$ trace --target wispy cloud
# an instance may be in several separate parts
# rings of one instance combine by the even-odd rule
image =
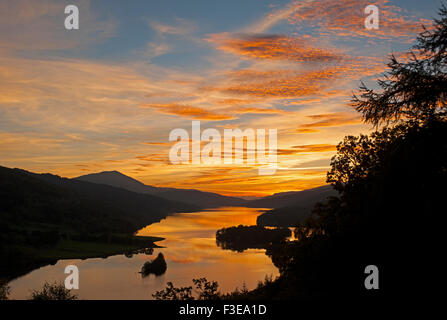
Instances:
[[[181,116],[194,119],[206,120],[213,121],[217,121],[234,119],[235,118],[229,115],[215,113],[202,108],[179,104],[141,104],[140,107],[154,109],[162,113]]]
[[[422,24],[430,24],[430,20],[413,17],[406,15],[401,8],[391,4],[389,0],[378,0],[373,3],[367,0],[334,0],[329,2],[324,0],[316,0],[308,2],[304,7],[298,0],[295,4],[298,10],[294,10],[287,20],[298,27],[311,27],[316,29],[320,35],[329,35],[337,37],[358,37],[388,39],[409,37],[414,38],[421,29]],[[370,4],[376,5],[380,11],[380,26],[378,30],[367,30],[364,26],[366,15],[363,10]]]
[[[273,60],[287,60],[297,62],[326,62],[338,60],[342,58],[341,54],[326,49],[316,48],[308,45],[304,38],[295,38],[280,34],[216,34],[210,36],[209,41],[216,44],[219,49],[229,52],[241,55],[245,57],[250,58]]]
[[[155,30],[159,35],[185,35],[193,33],[197,29],[197,25],[191,21],[185,19],[175,18],[176,24],[170,24],[162,23],[158,21],[150,20],[148,22],[149,26]]]
[[[229,86],[217,88],[208,88],[212,90],[217,90],[228,94],[243,95],[258,97],[274,97],[289,98],[306,96],[319,94],[328,85],[327,81],[335,79],[339,74],[341,70],[337,67],[329,67],[323,70],[307,71],[303,72],[277,71],[270,72],[254,71],[250,72],[254,79],[263,79],[260,81],[249,81],[231,84]]]
[[[292,147],[298,150],[298,152],[323,152],[334,151],[336,150],[336,146],[335,145],[325,144],[315,144],[313,145],[304,145],[294,146]]]
[[[282,8],[276,9],[269,13],[253,24],[245,28],[247,32],[251,32],[260,33],[268,31],[269,29],[273,27],[280,22],[290,17],[293,13],[302,8],[308,5],[314,1],[310,0],[302,0],[300,1],[293,2],[289,4]]]
[[[249,107],[237,107],[231,109],[230,108],[231,112],[238,114],[284,114],[288,112],[282,110],[276,109],[263,108]]]
[[[346,113],[333,113],[329,114],[321,114],[311,115],[307,117],[315,121],[314,122],[306,123],[301,125],[297,130],[298,133],[314,133],[319,131],[315,128],[333,127],[350,125],[354,125],[362,123],[360,116]]]
[[[148,43],[145,55],[149,60],[156,57],[169,53],[175,50],[175,41],[172,41],[172,38],[183,39],[187,38],[191,41],[195,40],[191,35],[197,30],[197,26],[194,22],[184,19],[176,18],[174,23],[171,24],[163,23],[159,21],[151,20],[147,20],[147,23],[151,29],[155,31],[156,35],[155,38]]]

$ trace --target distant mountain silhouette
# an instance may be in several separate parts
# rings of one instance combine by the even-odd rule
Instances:
[[[324,186],[303,191],[278,193],[258,200],[251,201],[249,206],[254,207],[275,208],[262,214],[257,219],[257,224],[261,226],[280,226],[284,227],[289,226],[293,226],[304,221],[308,217],[309,217],[314,206],[317,202],[326,200],[329,196],[336,196],[338,193],[330,186]]]
[[[103,172],[90,174],[81,176],[73,179],[78,180],[85,181],[98,184],[102,184],[116,187],[126,189],[130,191],[141,193],[155,193],[162,191],[159,189],[163,189],[168,190],[168,188],[159,188],[146,185],[139,181],[123,174],[118,171],[105,171]]]
[[[331,196],[338,194],[331,186],[328,185],[302,191],[294,191],[278,193],[255,200],[250,201],[246,206],[257,208],[278,208],[296,206],[307,208],[307,207],[311,207],[317,202]]]
[[[104,172],[90,174],[74,178],[75,180],[107,185],[125,189],[138,193],[154,195],[171,201],[181,202],[194,205],[203,208],[210,208],[226,206],[244,206],[248,201],[240,198],[224,196],[219,194],[190,189],[165,188],[146,185],[117,171],[106,171]]]

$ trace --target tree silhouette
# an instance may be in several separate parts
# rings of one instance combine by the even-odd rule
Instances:
[[[434,19],[433,28],[426,29],[417,37],[417,42],[408,53],[408,61],[400,62],[393,54],[388,65],[389,69],[384,78],[377,82],[382,91],[371,90],[362,82],[359,95],[354,95],[352,103],[356,110],[362,113],[364,120],[377,126],[383,123],[387,124],[401,120],[411,120],[421,122],[429,121],[435,119],[445,119],[447,115],[446,95],[447,81],[447,71],[446,67],[447,57],[446,49],[447,27],[447,8],[443,5],[439,11],[440,19]]]
[[[167,282],[167,287],[163,290],[157,291],[153,294],[152,295],[154,299],[159,300],[194,300],[194,297],[192,295],[192,286],[184,287],[174,287],[173,283],[171,282]]]
[[[327,182],[334,186],[340,195],[315,206],[312,217],[295,230],[299,241],[282,244],[283,248],[269,252],[280,269],[281,275],[275,282],[266,284],[249,293],[251,297],[272,298],[357,297],[364,295],[388,295],[392,297],[406,295],[434,294],[439,278],[443,274],[441,256],[444,230],[439,220],[445,210],[445,201],[447,174],[447,114],[446,102],[447,86],[447,9],[443,6],[439,13],[441,18],[435,20],[433,29],[426,29],[420,34],[407,62],[399,62],[393,55],[388,65],[389,70],[384,79],[378,81],[380,91],[370,90],[362,83],[359,94],[353,97],[352,104],[363,116],[364,121],[374,125],[377,131],[369,135],[347,136],[337,147],[337,154],[332,158],[330,170],[327,175]],[[383,272],[381,289],[376,292],[366,290],[363,284],[365,267],[373,262]]]
[[[76,300],[78,299],[77,295],[71,293],[71,291],[65,288],[65,286],[61,283],[55,283],[51,284],[46,282],[43,287],[39,290],[34,290],[31,294],[31,300]]]
[[[5,280],[1,280],[0,278],[0,300],[8,300],[8,297],[10,293],[10,287],[8,286],[8,282]]]

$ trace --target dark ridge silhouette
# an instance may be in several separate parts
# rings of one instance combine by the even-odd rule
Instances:
[[[186,203],[203,208],[212,208],[226,206],[243,206],[247,201],[240,198],[224,196],[219,194],[190,189],[163,188],[146,185],[137,180],[127,176],[117,171],[107,171],[81,176],[74,179],[76,180],[85,181],[100,184],[108,185],[129,190],[134,192],[153,195],[172,201]]]
[[[302,223],[312,215],[312,210],[314,205],[306,207],[297,206],[291,207],[286,207],[274,209],[265,212],[257,217],[257,225],[261,226],[276,227],[293,227],[298,225]]]
[[[330,184],[325,186],[323,186],[311,189],[300,191],[294,191],[279,193],[259,199],[250,201],[247,204],[248,207],[263,208],[276,208],[289,207],[296,206],[305,209],[312,209],[316,202],[323,201],[328,197],[337,195],[337,193]]]
[[[271,208],[275,208],[260,215],[257,219],[257,225],[261,226],[282,227],[291,227],[303,222],[311,216],[313,207],[319,202],[323,202],[329,198],[329,197],[337,195],[337,191],[331,186],[329,185],[302,191],[278,193],[267,197],[249,202],[248,206],[252,207]]]

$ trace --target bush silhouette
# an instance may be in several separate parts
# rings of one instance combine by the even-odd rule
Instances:
[[[31,300],[76,300],[78,299],[77,295],[71,293],[70,290],[66,289],[62,283],[55,283],[51,284],[46,282],[43,287],[39,290],[34,290],[31,295]]]

